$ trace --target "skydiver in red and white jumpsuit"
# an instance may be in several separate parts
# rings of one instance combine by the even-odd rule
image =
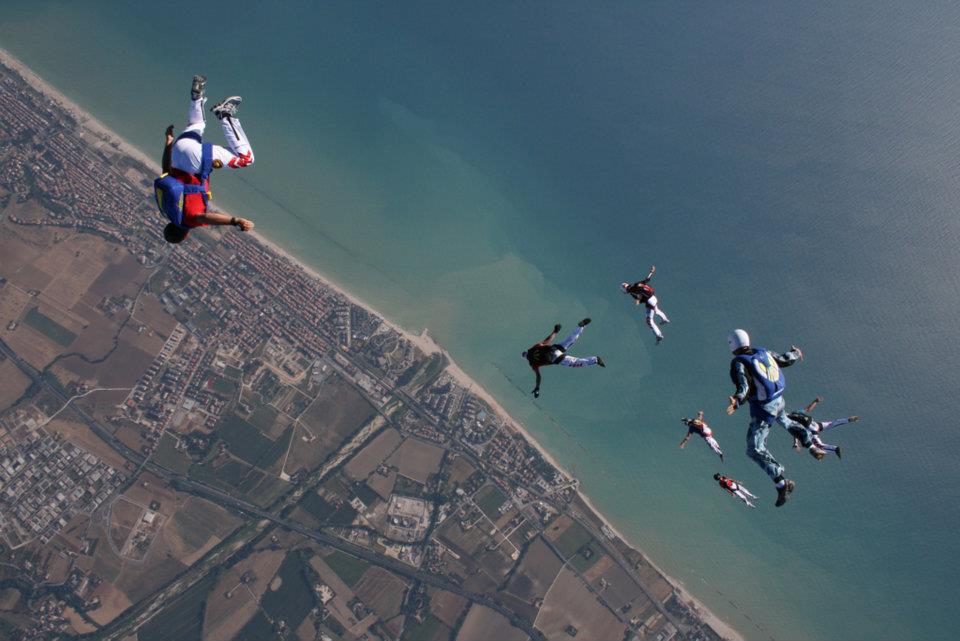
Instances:
[[[751,508],[755,508],[755,505],[749,499],[751,498],[756,499],[757,497],[751,493],[739,482],[718,473],[714,475],[714,479],[718,481],[720,487],[738,498]]]

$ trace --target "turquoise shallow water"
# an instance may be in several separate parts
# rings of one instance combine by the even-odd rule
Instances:
[[[255,218],[259,229],[411,329],[424,327],[582,480],[587,493],[620,529],[715,611],[754,639],[948,638],[960,582],[951,544],[960,519],[954,449],[957,416],[958,294],[958,28],[960,9],[927,2],[920,12],[897,3],[625,3],[594,10],[577,3],[484,3],[482,9],[423,2],[398,8],[239,2],[164,22],[165,10],[139,14],[122,3],[6,2],[0,16],[0,43],[134,144],[158,152],[164,125],[184,119],[186,86],[194,70],[209,74],[211,94],[240,92],[247,98],[241,115],[257,152],[257,166],[242,175],[217,177],[216,196],[224,205]],[[817,462],[793,453],[782,433],[771,444],[800,486],[788,509],[774,510],[768,480],[743,454],[746,415],[722,416],[728,385],[725,334],[738,325],[775,350],[803,345],[808,360],[788,372],[790,404],[800,406],[820,393],[824,418],[859,413],[864,421],[829,436],[844,446],[845,459]],[[594,318],[576,351],[603,354],[607,370],[547,371],[540,401],[527,396],[533,381],[518,353],[560,321],[569,329],[585,314]],[[680,417],[703,407],[727,454],[725,470],[761,496],[761,508],[749,512],[720,494],[709,477],[721,467],[699,442],[680,452]],[[619,281],[640,276],[651,262],[660,268],[654,283],[672,323],[656,349],[639,312],[617,292]]]

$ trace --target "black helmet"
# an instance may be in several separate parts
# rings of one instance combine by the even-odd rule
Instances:
[[[715,481],[716,480],[720,480],[720,476],[722,476],[718,473],[715,473],[713,477]]]
[[[169,243],[176,244],[182,242],[187,236],[189,232],[188,228],[181,227],[172,223],[168,223],[164,229],[164,238]]]

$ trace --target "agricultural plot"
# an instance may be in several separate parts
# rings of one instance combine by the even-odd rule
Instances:
[[[192,464],[189,470],[189,477],[197,481],[210,484],[227,491],[236,492],[238,486],[251,470],[251,467],[239,461],[232,459],[216,468],[212,463]]]
[[[501,516],[497,508],[503,505],[509,498],[494,485],[490,484],[482,488],[474,495],[473,500],[477,505],[492,521],[496,522]]]
[[[402,438],[394,428],[387,428],[375,438],[359,452],[351,458],[344,468],[344,473],[353,480],[358,481],[366,478],[401,444]]]
[[[542,599],[546,594],[561,568],[563,563],[542,540],[536,539],[526,550],[516,571],[511,578],[507,586],[507,591],[521,600],[531,604],[538,599]]]
[[[582,581],[570,568],[564,567],[546,595],[535,625],[550,639],[565,639],[567,626],[572,626],[578,630],[577,640],[586,639],[596,641],[607,641],[611,639],[623,639],[626,627],[611,612],[592,595]]]
[[[377,613],[381,620],[387,620],[400,613],[407,586],[405,582],[395,575],[378,567],[370,567],[353,589],[357,597],[371,610]]]
[[[266,617],[263,612],[258,610],[251,620],[248,622],[234,638],[233,641],[262,641],[275,638],[273,626]]]
[[[589,542],[577,550],[573,556],[568,558],[569,564],[582,573],[586,571],[590,568],[604,555],[604,551],[602,547],[596,540],[591,538]]]
[[[332,376],[321,386],[318,396],[301,418],[316,438],[319,446],[317,454],[319,460],[323,460],[337,449],[346,440],[370,420],[376,413],[375,408],[367,402],[353,386],[339,376]]]
[[[363,575],[370,566],[367,562],[339,551],[335,551],[322,559],[340,578],[346,585],[352,589],[359,581]]]
[[[405,630],[401,641],[438,641],[448,639],[451,632],[449,628],[432,615],[427,615],[420,624],[412,619]]]
[[[190,459],[182,452],[176,450],[176,439],[169,434],[164,433],[152,458],[159,464],[175,471],[181,474],[186,474],[190,467],[191,463]]]
[[[206,602],[204,628],[205,641],[230,641],[254,616],[259,609],[258,600],[269,584],[283,561],[285,554],[282,550],[262,550],[255,551],[232,567],[219,574],[217,585],[212,590]],[[241,583],[241,579],[246,574],[249,580],[246,584]]]
[[[0,386],[0,411],[7,409],[30,387],[31,383],[30,379],[24,374],[19,369],[9,358],[0,363],[0,381],[2,381],[2,386]]]
[[[547,530],[546,535],[559,550],[564,559],[568,559],[580,549],[591,541],[592,537],[585,528],[564,515],[555,520]]]
[[[225,398],[233,398],[236,396],[239,385],[236,381],[217,376],[215,376],[207,382],[207,388]]]
[[[459,595],[449,592],[435,589],[431,589],[429,593],[430,597],[430,609],[432,614],[442,622],[451,628],[455,627],[465,609],[470,604],[467,599]]]
[[[526,641],[529,637],[521,630],[512,626],[507,619],[495,611],[479,604],[474,604],[468,613],[456,637],[456,641],[487,641],[494,638],[500,641]]]
[[[214,583],[213,575],[209,575],[173,599],[156,615],[138,630],[138,641],[167,641],[174,639],[181,641],[201,641],[204,603]]]
[[[426,483],[430,475],[436,472],[443,458],[445,450],[437,446],[412,438],[407,438],[387,461],[388,465],[396,467],[401,475],[421,483]]]
[[[255,465],[274,444],[271,440],[265,437],[260,431],[245,420],[232,413],[223,418],[218,427],[218,435],[228,446],[230,453],[251,464]]]
[[[268,615],[275,621],[283,621],[291,628],[296,629],[315,605],[313,587],[306,581],[302,562],[299,553],[293,552],[287,555],[275,577],[261,598],[261,605]],[[276,579],[280,579],[278,586]]]
[[[71,344],[77,335],[73,332],[59,324],[49,317],[40,312],[37,307],[32,307],[23,318],[23,322],[41,333],[61,346],[66,347]]]

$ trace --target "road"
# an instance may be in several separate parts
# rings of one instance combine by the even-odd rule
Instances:
[[[260,519],[266,519],[283,528],[297,533],[410,579],[460,595],[471,602],[483,605],[499,613],[509,620],[512,625],[522,630],[535,641],[546,640],[541,632],[490,596],[473,592],[439,575],[434,575],[335,536],[311,529],[292,521],[287,520],[257,506],[232,496],[216,488],[192,480],[144,457],[141,453],[128,447],[79,407],[73,409],[94,432],[100,438],[134,465],[138,465],[170,483],[180,490],[211,500],[220,505]],[[45,381],[40,373],[18,356],[1,338],[0,350],[39,386],[50,391],[66,403],[71,399]]]

